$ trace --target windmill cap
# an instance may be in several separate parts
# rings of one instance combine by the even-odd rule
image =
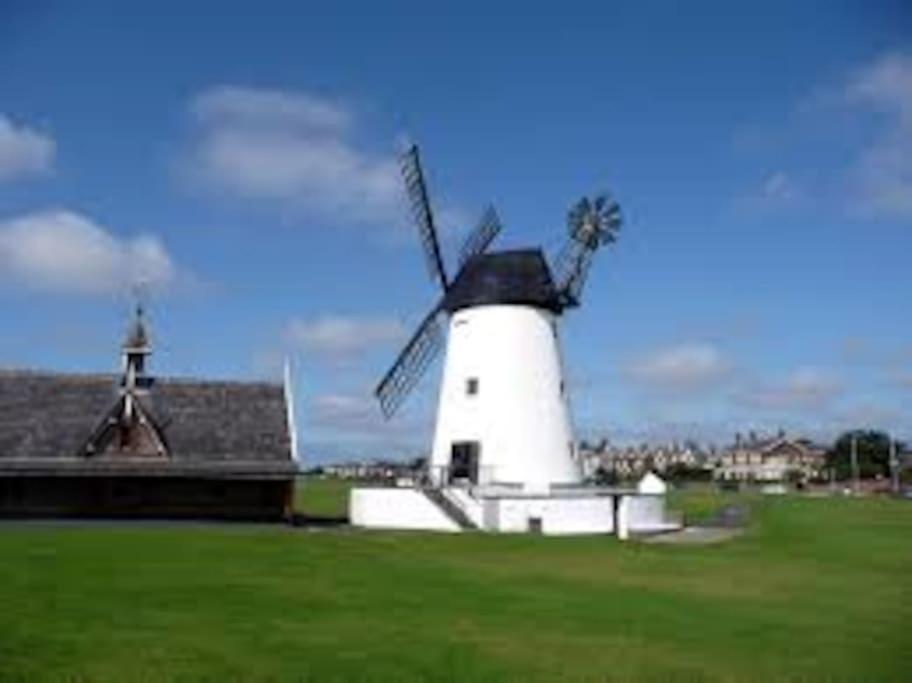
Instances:
[[[503,304],[526,305],[559,312],[562,307],[551,273],[540,248],[485,253],[471,259],[460,272],[445,296],[442,307],[450,312],[475,306]]]

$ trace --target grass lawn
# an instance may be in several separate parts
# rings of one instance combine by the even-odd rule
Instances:
[[[909,681],[912,661],[912,504],[902,501],[786,498],[755,499],[750,532],[733,542],[704,548],[621,543],[609,538],[559,538],[379,533],[235,525],[61,525],[30,523],[0,525],[0,680],[134,681],[473,680]],[[692,504],[702,511],[705,499]]]
[[[295,503],[295,508],[297,512],[310,517],[326,519],[337,519],[346,518],[348,514],[348,501],[349,491],[355,484],[349,481],[331,478],[303,477],[298,480],[296,488]]]

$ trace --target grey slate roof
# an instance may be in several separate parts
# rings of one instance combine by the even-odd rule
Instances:
[[[170,458],[144,462],[87,457],[81,452],[92,433],[118,398],[119,377],[114,375],[79,375],[0,370],[0,470],[50,468],[63,471],[126,470],[156,474],[216,472],[252,476],[258,473],[276,474],[294,472],[283,387],[274,384],[174,379],[156,379],[142,402],[159,427],[168,446]]]

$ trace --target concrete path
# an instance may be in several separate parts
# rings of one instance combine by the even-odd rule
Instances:
[[[640,539],[643,543],[682,545],[702,545],[718,543],[730,540],[744,532],[742,528],[705,527],[701,526],[692,526],[673,532],[653,535],[644,537]]]
[[[687,545],[701,545],[717,543],[727,541],[742,534],[750,518],[750,509],[745,505],[733,505],[723,506],[711,517],[698,526],[688,526],[678,531],[643,537],[642,541],[648,543]]]

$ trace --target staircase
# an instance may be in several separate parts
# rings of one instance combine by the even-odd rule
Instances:
[[[462,530],[476,530],[479,528],[475,524],[466,514],[463,510],[446,496],[441,489],[428,486],[421,489],[426,497],[439,508]]]

